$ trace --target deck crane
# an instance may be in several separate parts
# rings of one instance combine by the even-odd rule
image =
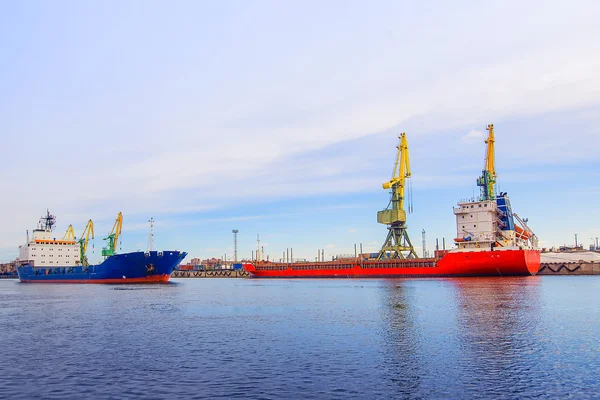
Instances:
[[[485,142],[487,146],[486,149],[486,153],[484,169],[482,171],[482,175],[477,180],[477,186],[480,186],[481,193],[480,200],[483,201],[495,199],[495,190],[494,186],[496,182],[497,175],[495,169],[495,154],[494,145],[495,141],[494,136],[494,127],[492,123],[485,128],[489,132],[488,137]]]
[[[377,217],[377,222],[388,226],[388,235],[376,259],[388,258],[395,259],[418,258],[408,235],[406,223],[406,212],[404,209],[406,179],[411,177],[408,147],[408,143],[404,132],[399,137],[400,143],[397,147],[398,150],[393,173],[391,180],[382,184],[383,189],[390,190],[391,198],[389,203],[386,209],[378,212]]]
[[[62,239],[64,241],[74,241],[75,239],[75,233],[72,225],[69,225]]]
[[[83,266],[87,266],[89,265],[86,253],[91,233],[92,240],[94,240],[94,227],[91,218],[86,225],[82,234],[78,242],[80,246],[80,261]]]
[[[108,246],[102,249],[102,256],[106,257],[114,255],[116,251],[116,246],[118,242],[119,237],[121,233],[123,217],[121,212],[119,212],[110,234],[103,240],[108,240]]]

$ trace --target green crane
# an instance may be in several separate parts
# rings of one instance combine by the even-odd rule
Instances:
[[[108,246],[102,249],[102,256],[107,257],[114,255],[116,252],[116,246],[118,242],[118,239],[121,233],[123,219],[121,211],[119,212],[110,234],[103,240],[108,240]]]

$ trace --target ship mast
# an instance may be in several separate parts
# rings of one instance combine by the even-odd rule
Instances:
[[[148,221],[150,224],[150,230],[148,244],[148,251],[152,251],[154,250],[153,231],[153,225],[154,221],[152,216]]]
[[[44,229],[47,231],[52,231],[53,228],[56,223],[56,218],[55,216],[50,214],[48,208],[47,210],[47,214],[45,217],[41,217],[40,220],[40,229]]]

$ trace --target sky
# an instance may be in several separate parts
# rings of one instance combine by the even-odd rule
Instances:
[[[239,258],[250,257],[259,234],[266,254],[276,260],[290,247],[296,258],[315,259],[318,249],[325,249],[326,256],[354,253],[354,243],[366,251],[377,251],[387,234],[386,226],[377,224],[376,212],[386,207],[390,196],[380,185],[391,178],[399,133],[407,132],[411,162],[413,213],[408,216],[409,235],[420,254],[424,229],[428,250],[444,237],[449,248],[455,233],[454,204],[477,193],[476,180],[484,163],[486,124],[495,124],[498,189],[508,192],[515,212],[527,219],[544,247],[574,244],[574,233],[587,248],[600,233],[600,23],[600,3],[593,1],[496,2],[320,1],[59,1],[0,2],[0,82],[1,188],[0,262],[12,260],[46,208],[57,216],[57,238],[72,224],[79,236],[89,218],[94,219],[96,236],[89,258],[100,261],[100,251],[119,211],[125,216],[120,252],[147,249],[150,216],[155,219],[155,248],[188,251],[189,257],[233,257],[233,229],[238,229]]]

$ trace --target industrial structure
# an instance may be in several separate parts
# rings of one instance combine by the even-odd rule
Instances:
[[[482,172],[482,176],[477,179],[477,184],[480,188],[481,193],[480,198],[481,201],[492,200],[496,199],[495,192],[495,186],[497,175],[495,169],[495,150],[494,145],[495,141],[494,134],[494,128],[493,124],[489,124],[485,129],[489,132],[488,137],[485,142],[486,144],[486,153],[484,167]]]
[[[119,212],[110,234],[102,240],[108,240],[108,246],[102,249],[102,256],[106,257],[113,256],[116,252],[116,248],[120,234],[121,234],[123,218],[121,212]]]
[[[257,244],[256,257],[256,261],[261,261],[262,259],[262,255],[260,241],[259,234],[257,234]]]
[[[64,235],[63,236],[62,240],[72,241],[75,240],[75,233],[72,225],[69,225]]]
[[[378,212],[377,221],[388,226],[388,234],[380,252],[373,257],[358,256],[356,249],[354,257],[337,258],[331,261],[296,262],[285,254],[283,262],[271,262],[257,257],[246,269],[252,277],[293,278],[333,277],[338,278],[431,276],[511,276],[536,274],[540,267],[540,252],[537,247],[537,238],[524,219],[513,213],[510,201],[506,192],[495,193],[496,174],[494,162],[494,134],[493,125],[488,125],[489,134],[486,140],[486,152],[484,168],[477,180],[482,192],[478,198],[462,201],[453,209],[456,220],[457,235],[454,240],[456,247],[450,250],[436,248],[435,257],[429,257],[426,247],[425,229],[422,233],[424,258],[418,258],[408,236],[406,222],[405,198],[409,199],[408,212],[412,210],[410,184],[406,193],[408,180],[411,176],[407,141],[405,133],[401,133],[392,179],[383,184],[383,188],[390,190],[391,197],[387,209]]]
[[[92,241],[94,238],[94,227],[93,223],[90,218],[78,242],[80,247],[80,261],[83,266],[87,266],[89,265],[86,253],[91,233]]]
[[[240,230],[234,229],[232,232],[234,236],[234,262],[238,263],[237,262],[238,260],[237,245],[237,235],[239,231]]]
[[[399,136],[400,143],[397,147],[397,155],[391,180],[382,184],[383,188],[390,191],[390,200],[386,209],[377,213],[377,222],[388,226],[388,234],[377,257],[378,261],[385,258],[393,259],[418,258],[407,232],[405,204],[406,180],[411,176],[408,146],[405,132]]]

